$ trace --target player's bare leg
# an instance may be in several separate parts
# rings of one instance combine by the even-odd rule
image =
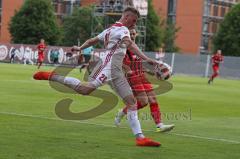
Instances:
[[[66,77],[56,74],[53,72],[38,72],[34,74],[33,78],[37,80],[45,80],[54,81],[62,84],[68,87],[73,89],[80,94],[84,95],[88,95],[89,94],[96,89],[91,83],[82,83],[79,79],[72,77]]]

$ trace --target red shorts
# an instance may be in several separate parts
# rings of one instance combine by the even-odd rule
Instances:
[[[151,83],[146,79],[145,75],[143,75],[139,76],[129,77],[127,78],[129,83],[131,87],[134,92],[148,92],[153,91],[153,88]]]
[[[218,72],[219,70],[219,66],[217,65],[213,65],[212,67],[214,72]]]
[[[42,54],[38,54],[38,62],[41,63],[44,61],[44,55]]]

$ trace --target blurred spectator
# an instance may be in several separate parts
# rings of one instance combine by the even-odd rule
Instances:
[[[84,62],[87,63],[88,63],[91,57],[91,55],[93,51],[93,47],[91,46],[83,50],[83,53],[82,53],[84,57]]]
[[[30,48],[28,47],[27,46],[24,52],[23,59],[24,57],[24,65],[31,63],[29,64],[33,65],[33,61],[31,59],[32,52]]]
[[[83,50],[82,54],[84,58],[83,61],[85,62],[81,65],[80,70],[81,73],[82,69],[86,67],[87,65],[88,67],[89,61],[91,58],[93,50],[94,50],[92,46],[89,47]]]
[[[160,47],[157,53],[156,51],[155,58],[156,60],[160,62],[164,62],[163,61],[165,55],[165,51],[164,53],[162,46],[161,49]]]
[[[10,63],[14,63],[14,60],[16,53],[15,51],[17,50],[14,48],[13,48],[10,53],[11,57],[10,58]]]
[[[59,50],[56,48],[55,48],[51,50],[50,57],[51,61],[55,64],[58,64],[59,54]]]

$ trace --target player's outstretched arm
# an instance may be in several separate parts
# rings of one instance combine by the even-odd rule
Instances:
[[[157,61],[150,58],[145,55],[132,40],[128,37],[124,37],[123,39],[123,43],[127,46],[127,48],[133,52],[134,52],[134,54],[138,56],[142,59],[146,61],[151,64],[158,64],[158,63]]]
[[[91,38],[84,42],[80,47],[76,46],[74,46],[72,47],[72,51],[80,51],[84,49],[94,45],[98,43],[99,42],[99,38],[97,37],[93,37],[95,38]]]

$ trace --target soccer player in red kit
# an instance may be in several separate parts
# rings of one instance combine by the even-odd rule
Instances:
[[[38,70],[40,68],[43,62],[44,58],[44,52],[46,48],[45,41],[44,39],[41,39],[40,42],[37,47],[38,51],[38,58],[37,62]]]
[[[126,76],[135,96],[137,100],[137,109],[139,109],[143,108],[149,104],[152,118],[153,118],[156,125],[156,131],[159,132],[164,132],[172,130],[174,127],[174,125],[166,125],[161,122],[161,113],[159,109],[159,105],[157,101],[155,93],[153,90],[152,84],[146,79],[143,69],[142,60],[132,52],[128,49],[127,52],[123,61],[123,67],[126,73]],[[115,125],[119,126],[122,118],[127,114],[127,108],[126,106],[118,112],[115,118]],[[131,29],[130,32],[130,36],[132,41],[135,41],[137,34],[135,29]]]
[[[212,81],[213,83],[214,78],[216,78],[219,74],[219,67],[220,63],[224,62],[223,61],[223,58],[221,50],[217,50],[217,53],[212,56],[212,65],[213,73],[208,81],[208,83],[209,85]]]

